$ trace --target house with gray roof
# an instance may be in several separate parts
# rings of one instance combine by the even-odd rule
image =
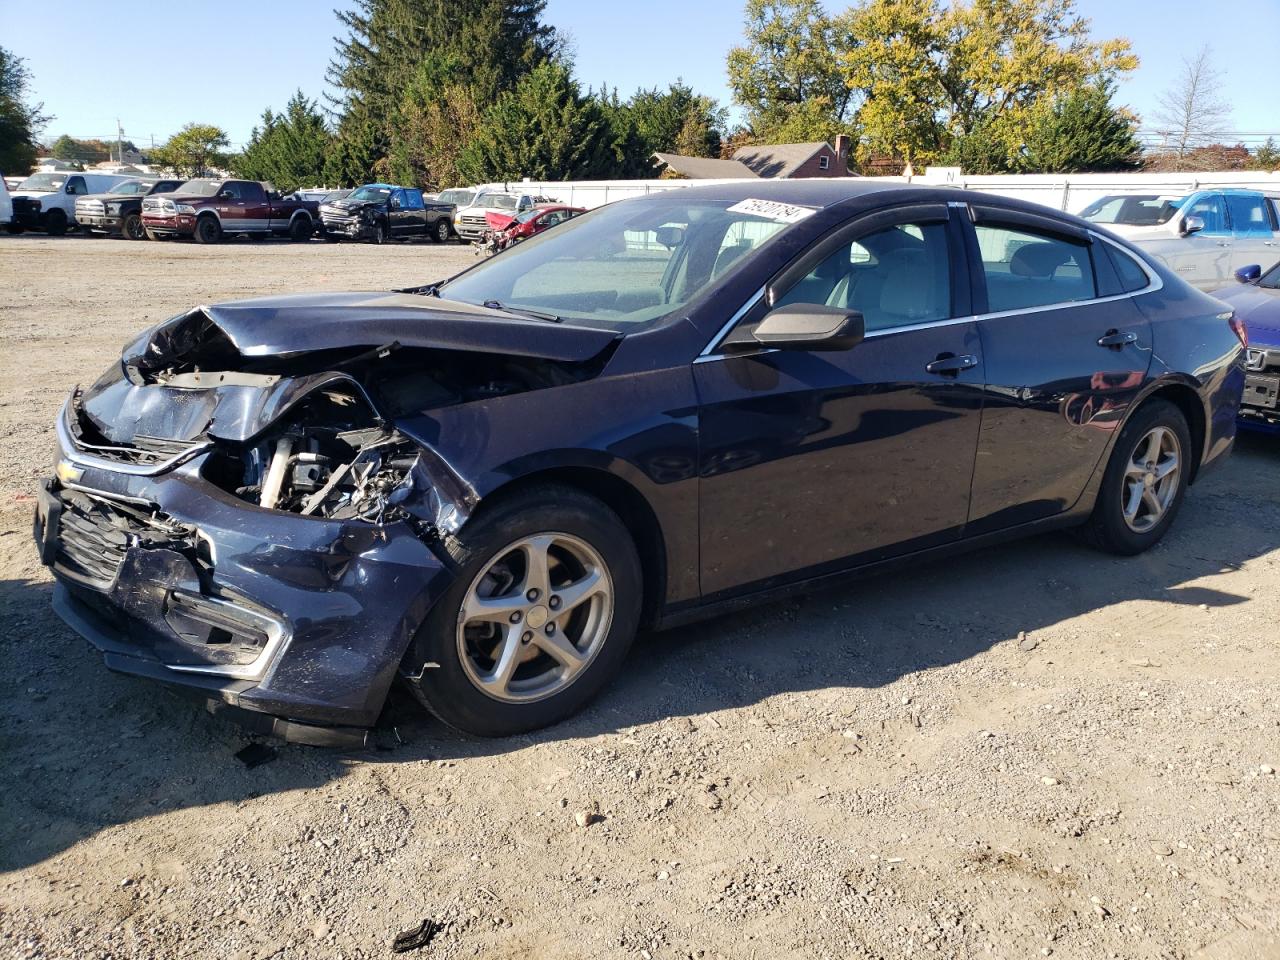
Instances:
[[[766,144],[741,147],[734,152],[732,159],[715,159],[664,153],[654,153],[654,164],[667,175],[691,179],[778,179],[851,176],[848,167],[850,137],[842,135],[836,137],[835,145],[822,141],[786,144]]]

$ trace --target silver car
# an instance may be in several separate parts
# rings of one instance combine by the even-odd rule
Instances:
[[[1241,189],[1201,190],[1184,197],[1165,194],[1109,195],[1096,200],[1079,213],[1082,218],[1104,226],[1162,262],[1188,282],[1206,291],[1228,284],[1237,268],[1251,264],[1268,264],[1280,259],[1280,195]]]

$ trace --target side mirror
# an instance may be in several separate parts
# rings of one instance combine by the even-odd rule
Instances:
[[[75,188],[69,182],[64,188],[64,192],[67,194],[74,195],[75,193]]]
[[[1234,275],[1238,282],[1245,284],[1251,284],[1257,282],[1261,275],[1261,267],[1257,264],[1252,264],[1241,267],[1235,271]]]
[[[235,199],[235,194],[229,190],[225,190],[218,193],[218,198],[223,199]]]
[[[1204,230],[1206,225],[1204,219],[1198,216],[1188,216],[1183,220],[1181,232],[1183,236],[1188,236]]]
[[[799,303],[780,307],[767,314],[756,327],[752,335],[756,342],[767,347],[816,351],[825,350],[847,350],[861,342],[865,335],[865,322],[863,314],[858,311],[820,305]]]
[[[389,200],[389,209],[396,210],[400,209],[401,205],[399,199],[394,197]]]

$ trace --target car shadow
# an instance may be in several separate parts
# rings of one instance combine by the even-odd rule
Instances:
[[[582,740],[677,716],[706,714],[762,702],[777,694],[832,688],[871,690],[912,675],[973,659],[994,646],[1111,605],[1137,600],[1225,608],[1251,599],[1201,582],[1280,548],[1280,502],[1274,491],[1280,444],[1271,438],[1241,437],[1236,456],[1220,471],[1193,488],[1172,533],[1156,549],[1136,558],[1119,558],[1092,551],[1067,534],[1051,534],[821,590],[802,599],[759,607],[664,633],[640,636],[624,674],[579,716],[535,734],[500,740],[468,739],[427,718],[404,691],[393,691],[377,733],[382,748],[349,753],[277,743],[273,761],[249,770],[234,754],[255,739],[226,719],[211,717],[199,704],[145,681],[114,674],[50,612],[50,584],[23,579],[0,582],[0,607],[9,629],[0,643],[0,728],[9,788],[0,793],[0,870],[35,865],[101,830],[178,809],[249,802],[268,795],[319,787],[343,777],[356,764],[490,757],[552,742]],[[1159,613],[1142,630],[1159,631]],[[1117,645],[1143,640],[1137,636],[1116,638]]]

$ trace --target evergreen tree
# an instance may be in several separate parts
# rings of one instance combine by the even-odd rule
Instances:
[[[347,37],[341,38],[326,76],[340,93],[330,101],[341,117],[332,167],[348,183],[362,170],[413,171],[447,183],[451,164],[446,155],[427,156],[467,139],[468,104],[492,104],[534,68],[558,55],[562,44],[553,27],[541,22],[546,0],[357,0],[354,9],[337,14],[347,29]],[[430,99],[448,90],[448,104],[434,110]],[[431,130],[432,141],[422,140],[425,130]]]
[[[282,191],[287,193],[304,186],[318,186],[325,178],[326,157],[332,138],[316,103],[307,99],[299,89],[288,103],[284,113],[274,114],[269,108],[264,112],[262,126],[254,128],[250,141],[234,164],[236,172],[247,179],[269,181]]]
[[[1136,137],[1136,119],[1112,103],[1114,84],[1104,81],[1074,91],[1056,102],[1038,118],[1028,133],[1025,154],[1020,167],[1027,172],[1117,172],[1136,169],[1140,164],[1141,146]]]
[[[41,128],[50,118],[42,113],[42,104],[27,104],[31,76],[23,60],[13,55],[11,51],[0,46],[0,172],[25,175],[34,167],[38,148],[35,138]]]
[[[343,115],[325,161],[323,179],[327,186],[351,187],[377,180],[380,166],[388,152],[387,140],[382,124],[372,117],[365,106],[355,102]]]
[[[458,157],[459,175],[469,182],[507,181],[528,177],[534,179],[587,179],[612,175],[611,135],[599,105],[591,98],[584,96],[565,63],[549,62],[535,68],[484,112],[475,134]]]

